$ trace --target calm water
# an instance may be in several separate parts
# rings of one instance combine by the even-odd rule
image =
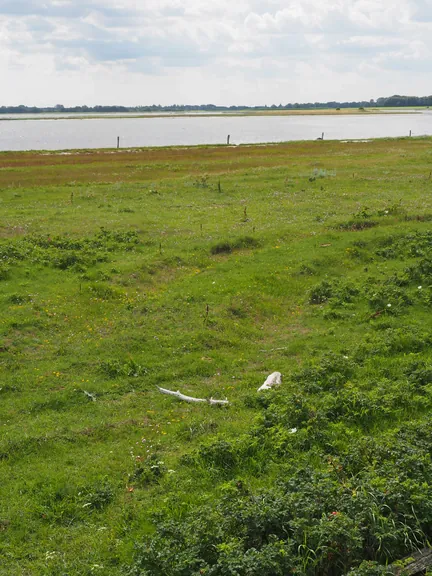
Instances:
[[[318,116],[230,117],[226,116],[214,117],[197,116],[193,117],[131,118],[65,119],[22,120],[18,121],[0,120],[0,151],[37,150],[59,150],[85,148],[116,148],[118,135],[122,148],[129,147],[180,145],[217,144],[226,143],[227,134],[231,134],[231,144],[274,142],[301,140],[313,140],[325,133],[325,139],[362,139],[386,137],[408,136],[411,129],[413,136],[432,135],[432,110],[417,114],[396,114],[345,116]]]

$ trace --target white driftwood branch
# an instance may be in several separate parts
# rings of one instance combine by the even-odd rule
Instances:
[[[278,347],[280,348],[275,348],[268,350],[260,350],[260,352],[266,353],[270,353],[270,352],[286,350],[289,348],[287,347]]]
[[[158,386],[157,387],[161,393],[169,395],[174,396],[179,399],[191,403],[207,403],[211,405],[228,405],[230,401],[226,400],[216,400],[212,398],[208,399],[203,399],[187,396],[183,394],[178,391],[173,391],[162,388]]]
[[[261,391],[271,389],[272,387],[280,385],[282,381],[282,376],[280,372],[275,372],[268,376],[263,385],[258,388],[258,392]]]
[[[211,397],[208,401],[209,404],[212,405],[228,405],[229,403],[230,402],[226,399],[227,400],[218,400],[214,399]]]
[[[411,557],[403,559],[403,566],[395,567],[393,564],[393,572],[396,576],[403,575],[409,576],[418,574],[422,573],[429,568],[432,564],[432,551],[429,547],[412,554]]]

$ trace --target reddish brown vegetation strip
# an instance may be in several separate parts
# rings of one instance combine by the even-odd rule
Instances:
[[[393,150],[393,159],[397,159],[397,141],[377,141],[365,143],[346,143],[326,141],[322,142],[298,142],[268,145],[191,147],[169,148],[154,148],[123,150],[93,150],[62,152],[14,152],[0,153],[0,187],[14,186],[57,185],[76,183],[109,183],[121,181],[129,181],[134,182],[150,180],[160,177],[180,177],[191,174],[230,172],[251,167],[267,167],[284,165],[296,160],[321,157],[325,159],[331,158],[333,164],[337,165],[346,162],[346,156],[355,155],[358,163],[360,156],[368,163],[370,156],[382,155],[382,159],[387,162]],[[420,153],[430,144],[426,141],[418,140],[410,146]]]

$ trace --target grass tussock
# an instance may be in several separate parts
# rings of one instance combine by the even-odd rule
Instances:
[[[211,255],[225,254],[229,254],[235,250],[250,249],[257,248],[261,246],[261,242],[257,239],[250,236],[244,236],[232,241],[223,241],[218,243],[211,247]]]

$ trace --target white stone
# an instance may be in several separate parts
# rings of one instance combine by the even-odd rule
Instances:
[[[270,389],[275,386],[279,386],[281,384],[282,380],[282,374],[279,372],[275,372],[268,376],[263,385],[258,388],[258,391],[266,390]]]

